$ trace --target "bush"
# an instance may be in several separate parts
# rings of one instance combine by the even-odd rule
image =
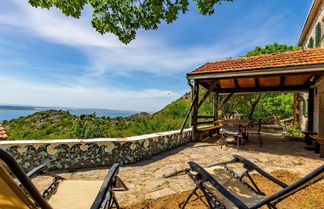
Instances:
[[[303,135],[300,128],[299,124],[293,124],[287,127],[287,132],[288,136],[294,136],[299,137],[303,136]]]

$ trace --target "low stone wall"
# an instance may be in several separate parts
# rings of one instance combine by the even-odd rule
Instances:
[[[117,162],[121,164],[129,164],[148,158],[165,151],[187,143],[187,142],[191,141],[191,129],[185,129],[181,135],[179,131],[172,131],[125,138],[108,138],[86,139],[73,139],[51,140],[37,140],[15,141],[0,141],[0,147],[5,149],[11,153],[22,167],[28,171],[41,164],[46,164],[50,170],[71,170],[76,169],[109,166]]]

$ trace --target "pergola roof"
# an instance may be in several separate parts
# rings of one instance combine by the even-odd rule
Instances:
[[[212,62],[210,62],[204,65],[187,74],[189,75],[193,75],[209,73],[228,72],[248,70],[258,70],[280,68],[284,67],[301,66],[311,65],[318,64],[324,64],[324,48],[315,48],[317,49],[312,49],[295,51],[276,54],[262,55],[250,57],[245,57],[234,59],[230,59]]]
[[[212,84],[217,92],[245,92],[268,91],[281,91],[285,90],[292,91],[306,90],[314,79],[315,79],[324,73],[324,48],[303,50],[274,54],[223,60],[208,63],[187,74],[187,79],[199,80],[200,84],[206,88],[209,88]]]

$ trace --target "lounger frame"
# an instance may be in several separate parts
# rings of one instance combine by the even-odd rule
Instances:
[[[60,180],[61,181],[65,179],[55,174],[47,171],[47,165],[41,165],[26,174],[21,167],[11,155],[10,153],[5,150],[0,148],[0,159],[7,165],[11,172],[15,175],[18,180],[19,184],[18,184],[34,202],[37,207],[44,209],[52,209],[52,208],[47,201],[55,191],[59,185]],[[129,189],[126,186],[118,176],[119,168],[119,163],[113,164],[104,180],[100,189],[90,209],[103,209],[120,208],[114,193],[114,191],[125,191]],[[53,180],[47,189],[41,195],[35,186],[30,180],[40,175],[47,175],[53,177]]]
[[[210,189],[204,185],[208,182],[216,189],[227,199],[240,209],[254,209],[259,208],[265,205],[270,209],[276,209],[276,205],[283,200],[301,190],[323,179],[324,177],[324,164],[300,180],[289,186],[263,170],[250,161],[238,155],[233,155],[234,159],[229,161],[218,163],[209,166],[207,167],[219,166],[223,166],[231,172],[233,172],[228,166],[229,164],[238,163],[242,163],[245,170],[239,177],[236,173],[232,173],[235,177],[241,180],[242,184],[244,184],[254,191],[256,194],[265,196],[263,200],[250,207],[246,205],[228,191],[209,173],[202,167],[193,161],[188,162],[190,168],[179,170],[164,177],[167,178],[178,175],[185,172],[192,180],[195,184],[195,187],[183,203],[179,205],[181,209],[185,208],[190,198],[194,195],[205,204],[208,209],[225,209],[226,207]],[[267,198],[265,195],[253,179],[250,174],[254,170],[283,189]],[[207,202],[204,201],[202,197],[197,194],[198,189],[202,192]],[[247,184],[244,178],[248,178],[252,184],[252,185]]]

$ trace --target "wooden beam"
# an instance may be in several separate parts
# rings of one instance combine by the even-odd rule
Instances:
[[[319,71],[305,72],[293,72],[292,74],[292,71],[282,72],[271,74],[255,75],[251,74],[238,76],[233,76],[233,74],[232,73],[228,73],[228,76],[218,77],[213,77],[212,73],[207,75],[211,77],[201,78],[200,76],[202,75],[188,76],[190,79],[197,80],[205,80],[203,81],[210,80],[216,80],[233,79],[234,77],[237,78],[260,78],[277,76],[281,76],[300,75],[310,75],[319,74],[324,75],[324,71],[322,70],[317,70]],[[199,78],[194,78],[197,76]],[[217,74],[219,73],[215,73],[215,75]]]
[[[280,87],[284,87],[285,79],[285,77],[284,76],[280,76]]]
[[[255,77],[255,87],[258,88],[259,88],[260,84],[259,86],[259,78]]]
[[[201,122],[197,122],[197,125],[210,124],[215,122],[213,121],[205,121]]]
[[[234,80],[235,88],[239,88],[238,80],[235,78],[236,79],[232,79]]]
[[[214,118],[214,116],[197,116],[198,119],[203,118],[205,119],[210,118]]]
[[[320,80],[320,77],[324,74],[316,74],[315,76],[314,74],[314,79],[312,81],[314,84],[319,78]]]
[[[194,102],[193,101],[197,98],[194,98],[198,95],[195,95],[192,102],[188,112],[182,125],[180,132],[181,135],[183,131],[183,130],[188,119],[193,108],[194,104]]]
[[[194,89],[193,87],[194,95],[193,105],[192,118],[192,124],[193,140],[197,140],[198,138],[197,123],[198,109],[199,93],[199,84],[197,80],[194,80]]]
[[[200,107],[207,98],[214,88],[215,88],[216,84],[217,83],[213,83],[209,88],[201,100],[198,105],[198,108],[200,108]]]
[[[219,96],[217,92],[213,92],[213,112],[214,120],[215,122],[218,118],[218,105],[219,107],[218,100]]]
[[[257,87],[245,88],[241,88],[235,89],[237,88],[218,89],[217,92],[220,93],[244,93],[263,92],[275,92],[292,91],[290,92],[299,91],[304,91],[308,90],[309,87],[304,85],[300,86],[289,86],[279,87],[281,86],[275,87],[263,87],[255,88]]]

